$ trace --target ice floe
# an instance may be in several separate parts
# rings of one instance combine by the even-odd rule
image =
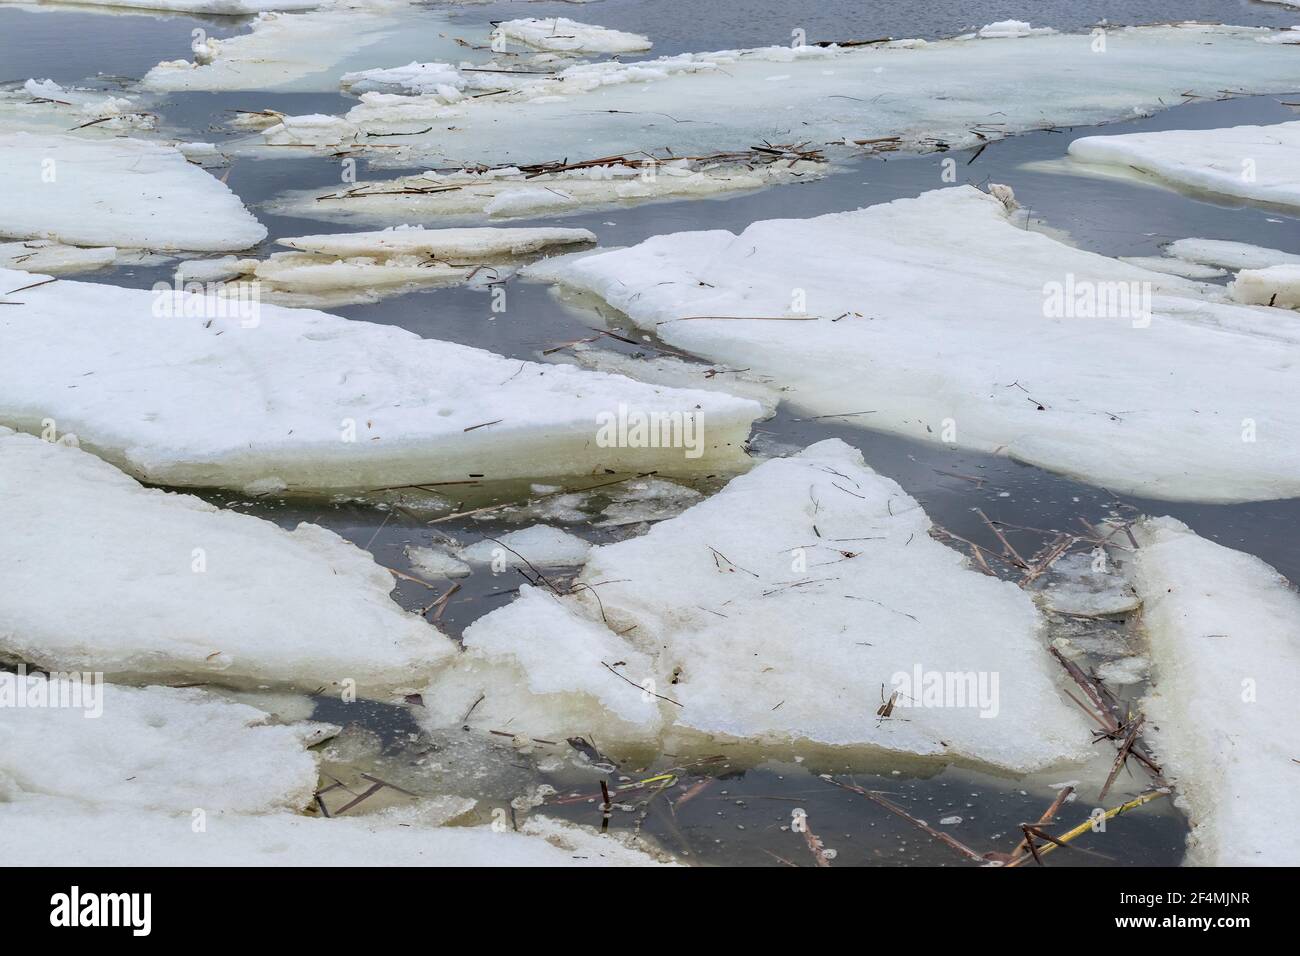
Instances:
[[[357,818],[317,819],[291,814],[209,814],[202,829],[194,827],[191,813],[173,816],[112,808],[89,809],[69,801],[43,800],[0,803],[0,854],[13,866],[295,866],[324,868],[370,866],[518,866],[522,867],[647,866],[660,864],[665,858],[607,834],[538,816],[525,820],[518,831],[508,828],[425,825],[419,814],[399,809]]]
[[[1230,293],[1234,300],[1248,304],[1271,306],[1290,309],[1300,309],[1300,264],[1283,264],[1260,269],[1240,270],[1230,287]]]
[[[354,301],[371,301],[383,292],[397,292],[428,285],[451,285],[479,280],[480,284],[504,280],[521,259],[557,247],[595,242],[595,236],[589,230],[554,228],[488,228],[432,229],[404,225],[389,230],[280,238],[276,242],[296,251],[273,254],[265,260],[220,260],[200,265],[183,264],[177,273],[179,280],[226,281],[233,279],[255,279],[267,300],[294,306],[327,306]]]
[[[289,532],[261,519],[223,510],[194,497],[147,488],[64,439],[57,443],[0,428],[0,572],[7,584],[0,596],[0,658],[63,671],[98,671],[120,679],[192,679],[243,687],[271,684],[338,690],[351,686],[360,696],[374,696],[417,683],[455,649],[436,629],[390,600],[394,579],[366,553],[330,531],[306,522]]]
[[[465,52],[449,34],[450,21],[446,14],[406,0],[324,0],[305,12],[263,12],[253,21],[249,32],[221,39],[204,35],[193,43],[189,52],[194,59],[166,60],[151,68],[141,80],[142,88],[158,91],[203,90],[325,90],[335,88],[338,77],[361,51],[395,51],[398,56],[415,49],[449,57]],[[483,31],[464,30],[472,38],[484,38]]]
[[[1300,858],[1300,828],[1278,807],[1285,806],[1295,784],[1296,754],[1300,752],[1300,723],[1295,720],[1295,688],[1300,685],[1300,599],[1293,585],[1259,558],[1205,540],[1171,517],[1141,521],[1133,530],[1140,546],[1134,557],[1135,577],[1150,645],[1154,684],[1142,705],[1148,721],[1144,734],[1192,822],[1188,862],[1209,865],[1294,865]]]
[[[0,799],[17,799],[27,796],[66,797],[90,804],[187,813],[199,806],[208,812],[262,813],[301,809],[310,804],[318,779],[316,757],[304,748],[325,740],[338,729],[320,723],[276,724],[264,710],[224,700],[196,688],[132,687],[94,682],[89,675],[61,678],[0,672],[0,693],[10,690],[19,696],[0,707],[0,726],[6,743],[0,754]]]
[[[738,235],[719,230],[658,236],[630,249],[543,261],[524,273],[597,295],[673,347],[780,382],[791,405],[818,415],[845,414],[847,423],[1006,455],[1117,490],[1166,499],[1245,500],[1287,497],[1300,493],[1300,421],[1292,412],[1300,370],[1300,329],[1254,308],[1231,304],[1223,289],[1144,270],[1071,247],[1015,223],[1003,203],[968,186],[956,186],[865,209],[806,219],[757,222]],[[1225,387],[1206,392],[1210,379]]]
[[[405,553],[414,570],[425,576],[436,578],[465,576],[471,573],[471,567],[443,548],[437,547],[407,546]]]
[[[1057,32],[1050,28],[1033,28],[1029,22],[1014,20],[1005,20],[988,24],[980,28],[975,34],[980,38],[988,39],[1005,38],[1018,38],[1051,34]]]
[[[388,180],[367,181],[326,193],[318,189],[289,192],[266,207],[277,213],[323,219],[395,222],[413,218],[506,219],[573,214],[610,206],[710,197],[817,178],[827,171],[824,163],[794,157],[784,158],[778,154],[744,163],[726,160],[666,160],[662,162],[614,162],[557,172],[525,172],[516,167],[486,170],[434,171]]]
[[[128,289],[0,271],[0,289],[22,305],[0,308],[0,423],[38,434],[50,418],[60,432],[75,432],[84,446],[144,481],[181,486],[224,486],[265,492],[378,489],[448,480],[534,478],[658,471],[668,476],[737,471],[747,466],[743,445],[761,408],[756,402],[712,392],[645,385],[620,376],[510,359],[479,349],[421,337],[404,329],[237,298]]]
[[[224,183],[191,163],[173,146],[126,138],[101,139],[20,132],[0,135],[0,176],[6,184],[6,201],[0,208],[0,235],[22,239],[52,239],[70,245],[131,247],[158,250],[220,251],[244,249],[257,244],[268,234]]]
[[[1286,47],[1256,43],[1264,29],[1187,24],[1108,29],[1103,53],[1091,34],[1039,34],[1014,41],[893,42],[861,47],[780,47],[684,54],[630,63],[606,62],[574,65],[548,76],[478,73],[478,79],[497,83],[498,95],[451,97],[439,93],[365,100],[346,117],[366,133],[403,133],[399,140],[383,139],[370,158],[375,165],[469,166],[546,161],[570,154],[575,141],[591,156],[627,155],[652,143],[669,144],[677,155],[698,155],[760,142],[789,142],[791,116],[798,116],[797,138],[815,144],[868,142],[879,137],[899,136],[901,149],[961,148],[1044,126],[1095,124],[1158,111],[1187,94],[1218,97],[1225,88],[1243,93],[1284,92],[1294,87],[1294,64]],[[952,96],[952,77],[962,77],[962,96]],[[997,117],[990,119],[989,102],[998,103]]]
[[[117,249],[113,247],[87,247],[71,246],[43,239],[34,239],[22,242],[0,243],[0,268],[52,275],[62,275],[96,270],[113,264],[117,258]]]
[[[578,22],[561,16],[543,19],[531,18],[508,20],[497,24],[493,35],[507,41],[514,41],[538,50],[561,53],[579,53],[622,54],[649,50],[652,46],[650,39],[641,35]]]
[[[564,598],[540,588],[524,589],[519,600],[476,621],[464,634],[465,655],[435,677],[418,720],[459,724],[479,696],[468,723],[542,737],[590,732],[604,742],[656,742],[679,754],[686,747],[715,747],[723,740],[786,746],[797,743],[959,757],[1023,771],[1078,757],[1087,751],[1088,729],[1055,686],[1052,662],[1040,640],[1041,619],[1024,591],[967,567],[962,556],[931,539],[926,514],[896,483],[867,469],[857,451],[834,439],[814,445],[796,457],[767,461],[677,517],[656,525],[645,536],[594,548],[575,588]],[[943,697],[944,675],[963,684],[959,693]],[[876,712],[896,690],[895,712],[885,719]]]
[[[1173,185],[1282,207],[1300,207],[1300,120],[1264,126],[1245,126],[1204,130],[1177,130],[1082,137],[1071,142],[1068,151],[1071,159],[1083,163],[1117,168],[1122,171],[1136,170]]]
[[[1187,262],[1220,267],[1232,270],[1249,269],[1264,269],[1275,265],[1300,264],[1300,255],[1235,241],[1189,238],[1174,241],[1165,248],[1168,255]]]
[[[536,525],[494,538],[487,538],[459,551],[457,557],[473,564],[490,564],[498,571],[519,567],[549,568],[582,566],[591,547],[587,541],[573,534],[545,525]]]

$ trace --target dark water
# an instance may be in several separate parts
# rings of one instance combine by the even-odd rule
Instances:
[[[1041,778],[1023,787],[1015,778],[962,767],[811,764],[732,760],[722,753],[715,762],[678,768],[675,786],[654,798],[633,790],[635,810],[614,810],[610,827],[641,827],[669,848],[700,862],[811,865],[803,837],[789,829],[793,807],[805,809],[810,827],[838,852],[836,864],[971,865],[894,814],[818,777],[822,772],[879,791],[933,825],[946,815],[964,818],[951,832],[980,852],[1014,847],[1020,822],[1036,819],[1048,803]],[[592,5],[499,3],[456,10],[456,19],[476,25],[504,17],[561,15],[652,35],[656,54],[787,42],[793,26],[805,28],[810,38],[941,35],[1011,17],[1063,28],[1086,26],[1102,18],[1127,24],[1190,17],[1269,25],[1300,23],[1300,12],[1252,2],[925,3],[701,3],[684,0],[609,0]],[[1218,202],[1122,181],[1075,178],[1023,170],[1023,163],[1060,158],[1071,139],[1095,129],[1068,129],[1026,135],[955,155],[964,181],[1009,183],[1036,218],[1088,249],[1109,255],[1156,254],[1160,243],[1187,236],[1239,240],[1300,253],[1300,220],[1245,204]],[[1013,526],[1079,530],[1079,517],[1095,522],[1118,504],[1111,493],[1003,459],[800,417],[786,409],[756,428],[755,449],[801,446],[835,436],[861,449],[869,463],[917,498],[936,523],[976,542],[997,546],[975,510]],[[721,199],[653,204],[515,224],[589,227],[604,245],[627,245],[657,234],[694,229],[741,229],[760,219],[809,216],[887,201],[941,186],[941,156],[862,158],[822,180]],[[63,83],[100,73],[138,76],[160,59],[181,55],[196,24],[218,36],[241,29],[241,21],[0,8],[0,79],[52,76]],[[354,319],[397,325],[423,335],[469,344],[521,359],[586,335],[593,317],[562,304],[545,286],[510,280],[507,312],[493,316],[482,292],[464,288],[435,289],[333,311]],[[369,551],[386,567],[405,570],[404,546],[433,544],[446,534],[467,542],[522,526],[500,517],[429,524],[430,514],[360,502],[260,499],[211,493],[218,503],[290,526],[306,519],[330,528]],[[1220,506],[1123,500],[1136,511],[1174,515],[1219,543],[1259,555],[1294,580],[1300,580],[1300,546],[1294,535],[1300,503],[1289,501]],[[1165,800],[1115,821],[1106,835],[1079,841],[1110,859],[1063,852],[1052,857],[1054,865],[1177,864],[1186,824]],[[272,107],[289,113],[342,112],[350,101],[337,95],[254,92],[173,94],[156,107],[168,126],[193,139],[221,139],[228,110]],[[228,183],[253,208],[286,190],[337,185],[335,161],[298,157],[234,163]],[[1193,104],[1122,124],[1123,131],[1224,126],[1295,119],[1283,96]],[[439,624],[453,637],[485,613],[510,601],[522,577],[478,570],[449,601]],[[536,770],[532,777],[556,785],[560,800],[545,811],[600,826],[599,790],[592,775]],[[403,709],[369,705],[359,713],[322,698],[318,717],[375,729],[396,751],[414,726]],[[116,269],[83,278],[142,288],[171,277],[172,267]],[[310,220],[272,216],[256,210],[273,237],[339,229]],[[636,781],[677,767],[667,755],[625,763],[612,781]],[[518,499],[526,487],[473,489],[451,506]],[[405,608],[424,608],[437,594],[400,579],[394,596]],[[1085,819],[1096,793],[1083,792],[1062,816],[1071,825]],[[1108,805],[1146,789],[1144,776],[1122,777]],[[629,532],[581,524],[567,528],[598,542]],[[1036,533],[1023,532],[1027,550],[1034,550]],[[501,792],[488,797],[506,803],[517,793]],[[529,767],[544,753],[520,757]]]

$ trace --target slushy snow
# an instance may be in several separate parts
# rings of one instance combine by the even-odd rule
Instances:
[[[353,680],[361,696],[380,696],[391,688],[415,685],[456,648],[434,628],[390,599],[394,578],[363,551],[326,529],[305,522],[289,532],[261,519],[220,509],[195,497],[148,488],[78,448],[0,429],[0,574],[7,584],[0,594],[0,658],[63,671],[101,671],[113,679],[197,680],[236,686],[283,684],[311,690]]]

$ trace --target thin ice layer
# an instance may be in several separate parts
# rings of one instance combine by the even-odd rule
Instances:
[[[0,207],[0,235],[16,238],[48,238],[72,245],[129,247],[168,250],[219,251],[244,249],[259,243],[268,233],[224,183],[186,160],[178,149],[157,143],[123,138],[101,139],[21,132],[0,135],[0,179],[6,183],[6,199]]]
[[[572,596],[563,599],[534,587],[513,604],[476,621],[463,636],[468,653],[441,674],[425,697],[423,720],[464,723],[467,706],[483,695],[467,722],[494,729],[509,716],[512,731],[531,735],[593,733],[596,739],[653,743],[679,753],[732,741],[780,747],[807,744],[969,759],[1023,771],[1078,757],[1087,751],[1088,729],[1054,684],[1053,664],[1040,640],[1041,618],[1024,591],[967,567],[962,556],[933,540],[925,512],[896,483],[866,468],[858,451],[831,439],[790,458],[769,460],[677,517],[658,524],[642,537],[594,548]],[[898,691],[894,716],[881,719],[882,696]]]
[[[864,209],[807,219],[758,222],[739,235],[719,230],[658,236],[633,248],[533,265],[526,272],[596,294],[671,345],[785,384],[790,404],[815,414],[852,414],[845,422],[1009,456],[1111,488],[1162,499],[1253,500],[1300,495],[1300,423],[1293,398],[1300,386],[1300,329],[1259,310],[1228,303],[1222,289],[1148,271],[1063,244],[1013,221],[1000,201],[964,185]],[[1268,440],[1244,440],[1252,425]]]
[[[1300,207],[1300,120],[1263,126],[1241,126],[1221,129],[1177,130],[1085,137],[1074,140],[1069,147],[1069,156],[1078,162],[1135,170],[1181,187],[1284,207]]]
[[[373,163],[398,166],[551,161],[572,154],[572,143],[581,141],[588,156],[624,155],[654,144],[669,144],[677,155],[693,155],[758,143],[857,141],[898,135],[906,148],[932,148],[937,140],[955,149],[1045,126],[1097,124],[1158,111],[1188,94],[1215,97],[1224,88],[1249,93],[1290,91],[1295,85],[1295,63],[1288,47],[1255,42],[1269,30],[1202,25],[1115,28],[1107,31],[1105,53],[1097,53],[1091,34],[1051,34],[1012,39],[905,41],[853,48],[785,47],[687,54],[627,64],[599,63],[568,67],[559,81],[512,84],[508,93],[452,104],[435,94],[388,119],[381,115],[364,123],[366,131],[414,133],[433,123],[431,132],[401,137],[400,148],[374,150]]]
[[[371,301],[382,295],[430,285],[501,281],[512,272],[514,262],[550,249],[595,242],[595,235],[585,229],[531,228],[428,229],[403,225],[389,230],[280,238],[276,242],[297,251],[276,253],[263,260],[249,259],[197,269],[198,279],[207,274],[256,279],[268,300],[290,306],[325,307],[355,301]]]
[[[1297,865],[1300,861],[1300,828],[1293,816],[1278,809],[1288,805],[1295,786],[1296,756],[1300,751],[1300,725],[1295,718],[1295,690],[1300,684],[1300,599],[1293,585],[1260,559],[1201,538],[1181,523],[1168,517],[1143,521],[1133,529],[1140,546],[1134,557],[1138,593],[1143,598],[1154,685],[1142,705],[1148,721],[1144,734],[1190,817],[1189,861],[1205,865]]]
[[[675,161],[656,164],[652,171],[638,166],[618,163],[554,173],[525,173],[516,168],[451,172],[431,171],[390,180],[371,180],[325,194],[319,189],[288,192],[267,206],[273,212],[319,219],[370,222],[405,222],[414,217],[459,220],[506,220],[531,217],[569,215],[603,207],[709,197],[818,178],[826,172],[825,164],[796,159],[762,165]]]
[[[517,833],[513,828],[433,826],[423,824],[418,812],[389,811],[359,818],[320,819],[284,813],[264,815],[210,814],[202,830],[195,829],[190,813],[175,816],[128,810],[83,808],[65,801],[0,802],[0,855],[13,866],[295,866],[327,869],[363,866],[501,866],[544,867],[657,865],[658,857],[607,834],[543,817],[528,818]]]
[[[58,281],[11,296],[24,304],[0,309],[0,424],[38,433],[46,419],[138,478],[162,485],[247,487],[257,491],[383,488],[481,477],[485,480],[650,471],[684,475],[745,468],[743,445],[759,404],[713,392],[647,386],[613,375],[513,360],[478,349],[421,337],[404,329],[243,300]],[[0,290],[39,284],[42,277],[0,270]],[[668,436],[612,427],[639,422],[678,423]]]
[[[289,532],[261,519],[221,509],[191,496],[148,488],[80,449],[0,429],[0,579],[0,657],[58,670],[102,672],[119,679],[196,680],[238,686],[279,684],[339,690],[352,680],[360,696],[375,696],[425,680],[436,663],[454,653],[454,645],[433,628],[389,599],[394,578],[363,551],[326,529],[305,522]]]
[[[1188,262],[1221,267],[1234,270],[1243,269],[1260,269],[1283,264],[1300,264],[1300,255],[1235,241],[1194,238],[1175,240],[1166,247],[1167,254]]]
[[[86,804],[188,813],[197,807],[211,813],[262,813],[300,809],[310,804],[318,779],[316,757],[304,748],[326,739],[337,728],[309,723],[290,725],[272,723],[268,713],[248,705],[223,700],[196,688],[132,687],[0,672],[0,696],[11,686],[24,700],[53,702],[49,705],[17,707],[12,700],[1,708],[0,791],[6,799],[41,796],[71,798]]]

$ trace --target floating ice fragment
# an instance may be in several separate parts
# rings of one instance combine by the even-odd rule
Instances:
[[[1147,718],[1144,734],[1192,822],[1188,861],[1204,865],[1295,865],[1300,859],[1300,826],[1292,815],[1278,812],[1295,788],[1296,754],[1300,752],[1300,723],[1295,718],[1295,690],[1300,684],[1300,599],[1293,585],[1260,559],[1201,538],[1178,521],[1168,517],[1144,520],[1133,528],[1140,547],[1134,557],[1136,587],[1143,600],[1154,682],[1142,705]]]
[[[288,532],[265,520],[222,509],[191,496],[149,489],[83,450],[0,429],[0,573],[7,585],[0,593],[0,657],[58,670],[103,672],[117,679],[197,680],[248,688],[270,683],[308,689],[353,687],[360,696],[380,696],[392,688],[418,684],[438,661],[454,654],[454,645],[433,628],[389,599],[394,579],[367,554],[328,530],[305,523]]]

